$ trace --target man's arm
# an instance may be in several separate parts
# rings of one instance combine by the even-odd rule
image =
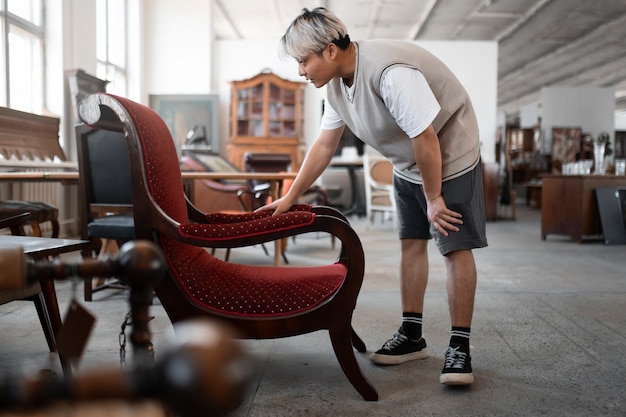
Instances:
[[[462,224],[461,214],[448,209],[442,195],[442,160],[439,139],[434,129],[431,124],[428,128],[412,140],[414,156],[422,177],[424,191],[427,202],[428,220],[435,226],[438,231],[444,235],[448,236],[448,230],[455,231],[460,230],[455,224]]]
[[[308,151],[301,167],[294,181],[287,194],[279,199],[261,208],[262,209],[275,209],[275,215],[288,211],[311,186],[324,171],[328,167],[340,141],[344,128],[343,126],[339,128],[331,130],[321,130],[319,135]]]

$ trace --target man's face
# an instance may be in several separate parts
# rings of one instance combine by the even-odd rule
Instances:
[[[319,88],[325,85],[336,76],[335,69],[334,60],[331,59],[331,54],[329,51],[329,46],[323,50],[321,54],[313,53],[303,59],[298,61],[299,67],[299,75],[304,77],[309,81],[317,88]]]

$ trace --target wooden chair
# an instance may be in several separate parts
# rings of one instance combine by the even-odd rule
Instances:
[[[375,154],[371,148],[363,156],[363,163],[367,225],[373,224],[375,212],[381,212],[383,221],[386,214],[390,213],[393,217],[395,223],[396,210],[395,203],[393,181],[393,166],[391,162],[379,154]]]
[[[75,129],[76,133],[79,174],[79,206],[81,239],[93,241],[92,249],[83,251],[83,258],[113,256],[121,245],[135,238],[134,223],[132,211],[132,195],[130,169],[124,136],[122,133],[90,128],[80,123]],[[124,289],[118,280],[105,277],[84,279],[84,301],[92,301],[94,293],[107,289]]]
[[[34,303],[46,340],[50,352],[56,352],[56,340],[50,318],[51,314],[57,315],[60,322],[60,313],[58,307],[58,303],[52,306],[48,306],[45,299],[40,284],[37,283],[21,289],[10,289],[0,290],[0,304],[4,304],[18,300],[26,300]],[[13,235],[25,236],[24,224],[28,222],[31,213],[22,213],[22,214],[0,219],[0,229],[9,228]]]
[[[107,94],[93,94],[84,98],[79,105],[80,118],[88,125],[125,133],[131,167],[136,238],[153,240],[163,250],[169,269],[169,277],[154,289],[172,323],[195,316],[209,316],[229,324],[238,330],[242,338],[266,339],[287,337],[327,329],[335,354],[343,371],[356,390],[367,400],[377,400],[378,394],[362,373],[354,355],[353,346],[360,352],[365,352],[365,345],[352,328],[351,320],[364,275],[364,256],[361,243],[355,231],[331,208],[313,209],[309,206],[296,206],[292,211],[274,217],[268,211],[237,214],[199,212],[186,201],[175,145],[167,126],[157,114],[147,107],[127,99]],[[280,267],[233,264],[216,258],[204,248],[219,247],[243,247],[315,231],[330,232],[343,244],[338,258],[335,262],[320,266]]]

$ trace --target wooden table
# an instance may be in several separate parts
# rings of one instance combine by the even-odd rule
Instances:
[[[88,248],[92,243],[87,240],[81,240],[25,236],[5,235],[0,235],[0,248],[3,249],[21,247],[24,253],[34,259],[40,259],[55,256]],[[51,279],[40,279],[40,284],[42,293],[49,315],[50,322],[55,342],[55,346],[62,326],[62,321],[58,304],[54,281]],[[61,364],[65,372],[70,372],[69,364],[60,356]]]
[[[595,189],[601,187],[609,187],[626,186],[626,176],[602,175],[547,175],[542,177],[542,208],[541,236],[544,241],[548,234],[560,234],[569,236],[576,241],[580,243],[583,239],[598,238],[602,235],[602,231]]]

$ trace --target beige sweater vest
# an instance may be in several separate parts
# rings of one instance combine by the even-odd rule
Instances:
[[[474,168],[480,159],[480,145],[478,128],[475,114],[468,94],[456,77],[444,63],[423,48],[409,42],[385,40],[372,40],[357,42],[357,61],[354,82],[354,94],[350,102],[342,92],[342,82],[340,78],[335,78],[328,83],[327,92],[329,102],[353,133],[363,141],[390,159],[394,166],[396,174],[412,182],[421,183],[421,177],[414,158],[411,140],[398,126],[386,107],[380,95],[380,83],[385,72],[394,66],[401,65],[420,70],[431,88],[440,105],[441,109],[432,124],[439,138],[442,155],[443,169],[442,181],[460,176]]]

